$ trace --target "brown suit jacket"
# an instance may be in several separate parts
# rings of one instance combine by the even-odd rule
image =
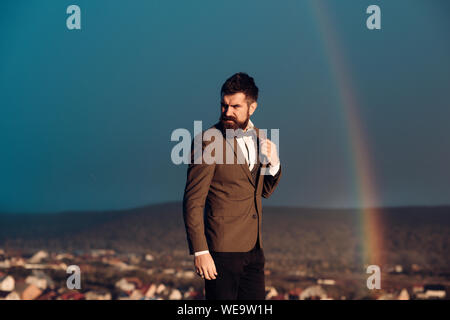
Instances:
[[[190,253],[206,250],[222,252],[246,252],[252,249],[258,238],[262,248],[261,228],[262,224],[262,201],[261,196],[268,198],[277,186],[281,176],[281,168],[275,176],[257,174],[256,183],[253,178],[243,155],[235,139],[227,139],[222,135],[218,142],[222,149],[224,158],[223,163],[215,162],[211,164],[205,163],[204,158],[200,159],[200,163],[194,163],[196,157],[202,156],[194,152],[194,143],[200,143],[202,152],[211,142],[200,138],[210,130],[220,130],[220,122],[219,122],[195,138],[192,143],[191,154],[191,162],[188,166],[186,183],[183,201],[183,214],[187,235],[187,239]],[[227,152],[235,159],[231,165],[225,163],[225,156]],[[264,168],[267,166],[258,161],[257,167]],[[260,137],[259,129],[255,127],[256,133]]]

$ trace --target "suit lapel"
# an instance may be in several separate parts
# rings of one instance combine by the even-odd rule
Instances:
[[[241,168],[241,169],[248,178],[252,185],[255,186],[255,181],[254,183],[253,178],[249,169],[249,167],[244,155],[243,155],[238,143],[236,137],[233,137],[233,140],[229,139],[226,138],[226,134],[222,129],[220,122],[216,123],[215,127],[222,132],[223,137],[232,149],[234,153],[234,160],[233,164]],[[244,163],[239,165],[238,161],[238,157],[240,159],[244,159]],[[224,154],[225,156],[226,149],[225,147]],[[233,145],[234,142],[234,147]]]
[[[233,138],[234,147],[230,139],[226,139],[226,134],[222,131],[224,138],[233,150],[234,154],[234,163],[241,168],[253,186],[256,186],[255,181],[254,181],[247,162],[237,141],[236,137]],[[257,139],[256,143],[257,153],[256,155],[257,159],[257,165],[259,165],[263,168],[267,167],[265,164],[261,164],[259,160],[260,132],[258,128],[254,127],[256,133]],[[257,183],[259,188],[261,179],[257,174],[256,184]],[[244,159],[244,163],[239,165],[238,160],[238,156],[240,159]],[[216,128],[221,130],[220,123],[216,123]]]
[[[252,175],[249,169],[249,166],[247,162],[237,141],[236,137],[233,138],[234,147],[232,144],[230,140],[225,138],[225,139],[229,145],[233,148],[234,154],[234,163],[242,169],[254,187],[255,185]],[[239,165],[238,160],[239,159],[244,159],[244,163]]]

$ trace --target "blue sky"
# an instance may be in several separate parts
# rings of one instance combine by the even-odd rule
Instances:
[[[175,143],[169,140],[175,128],[186,128],[193,132],[193,120],[202,120],[205,128],[215,124],[219,115],[219,91],[224,80],[235,72],[244,71],[253,76],[260,89],[259,107],[251,119],[258,128],[280,128],[280,154],[284,175],[278,189],[265,204],[294,206],[345,207],[359,206],[355,171],[345,117],[342,111],[337,80],[333,74],[329,51],[310,0],[272,2],[268,1],[20,1],[1,1],[0,8],[0,176],[0,212],[49,212],[71,210],[120,209],[168,201],[178,201],[182,198],[187,166],[176,166],[170,162],[170,152]],[[346,65],[345,72],[358,99],[358,112],[365,129],[380,205],[433,205],[450,204],[450,107],[450,39],[449,2],[444,0],[353,1],[349,0],[321,0]],[[382,30],[370,31],[366,28],[366,8],[371,4],[379,4],[382,11]],[[82,30],[69,31],[66,27],[66,8],[71,4],[80,5],[82,17]]]

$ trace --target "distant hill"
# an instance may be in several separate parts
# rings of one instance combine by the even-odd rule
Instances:
[[[188,255],[181,203],[166,203],[127,210],[84,212],[66,212],[55,214],[0,214],[0,247],[34,251],[43,248],[50,250],[86,250],[96,248],[114,249],[118,251],[132,252],[184,250]],[[281,207],[264,207],[263,222],[264,242],[265,252],[281,264],[293,266],[300,265],[310,268],[321,268],[337,270],[353,269],[359,260],[359,254],[362,248],[358,210],[317,209]],[[407,265],[414,263],[434,272],[450,274],[450,207],[404,207],[382,209],[384,225],[385,256],[388,263]]]

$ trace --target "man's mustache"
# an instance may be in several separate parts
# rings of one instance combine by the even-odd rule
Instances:
[[[231,117],[223,116],[221,118],[222,121],[231,120],[236,123],[237,121],[237,119]]]

